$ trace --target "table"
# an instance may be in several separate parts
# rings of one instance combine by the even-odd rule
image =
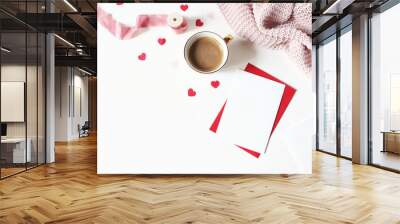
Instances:
[[[383,148],[382,152],[390,152],[398,154],[400,154],[400,131],[384,131],[380,133],[384,134],[383,135]]]
[[[27,162],[31,162],[31,156],[32,158],[31,149],[32,142],[30,138],[24,139],[26,138],[7,138],[5,139],[1,139],[2,150],[1,154],[2,154],[3,159],[5,159],[5,163],[19,164]],[[25,144],[25,139],[28,143],[29,144]],[[27,145],[26,150],[25,152],[25,145]]]

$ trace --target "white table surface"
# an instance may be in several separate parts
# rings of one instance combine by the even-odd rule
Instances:
[[[31,152],[32,142],[31,138],[22,138],[6,137],[8,138],[1,139],[1,144],[13,144],[15,145],[13,149],[13,163],[25,163],[26,157],[28,162],[32,161],[31,160]],[[25,141],[27,141],[27,146],[25,151],[25,149]]]
[[[235,36],[215,4],[189,4],[189,9],[185,12],[180,11],[179,4],[124,4],[120,6],[113,4],[97,4],[124,23],[134,25],[135,15],[178,12],[188,18],[190,26],[188,31],[179,35],[164,27],[148,29],[132,40],[118,40],[98,23],[98,173],[105,174],[190,173],[233,174],[252,173],[256,174],[271,173],[311,173],[312,134],[314,129],[314,96],[312,89],[311,78],[298,69],[285,52],[280,50],[271,50],[254,45]],[[297,92],[272,137],[266,154],[257,159],[222,141],[208,129],[228,94],[232,71],[243,67],[249,62],[297,88]],[[212,31],[222,35],[233,34],[235,38],[229,46],[230,54],[226,66],[220,71],[212,75],[201,75],[188,68],[183,56],[183,48],[186,41],[192,34],[205,30]],[[195,88],[198,94],[192,98],[187,97],[187,88]],[[218,80],[222,83],[218,89],[210,88],[209,83],[213,80]],[[193,26],[196,18],[201,18],[205,26],[198,28]],[[156,41],[160,36],[168,39],[165,45],[159,46]],[[136,56],[145,51],[147,56],[146,61],[139,61]]]
[[[25,141],[25,138],[2,138],[1,141],[1,143],[14,143],[12,144],[23,142]]]

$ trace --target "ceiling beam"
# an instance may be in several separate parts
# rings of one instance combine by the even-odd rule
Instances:
[[[313,22],[312,27],[312,33],[314,33],[321,29],[326,24],[333,18],[336,16],[320,16],[316,18],[318,19],[317,20]]]
[[[326,8],[323,12],[323,14],[342,14],[344,10],[345,9],[355,1],[356,0],[336,0]]]
[[[97,62],[96,57],[86,56],[55,56],[55,65],[58,66],[74,66],[87,67],[94,71],[96,71],[97,66]]]
[[[86,18],[79,14],[68,14],[67,16],[83,29],[91,38],[96,38],[97,34],[97,30],[88,22]]]
[[[80,31],[83,29],[78,25],[71,19],[66,15],[68,14],[56,13],[18,13],[16,16],[17,18],[32,27],[43,32],[52,32],[75,31]]]

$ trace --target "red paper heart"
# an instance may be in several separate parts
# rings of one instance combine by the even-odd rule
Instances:
[[[203,22],[201,19],[196,19],[196,23],[195,21],[196,26],[200,27],[203,26],[204,23]]]
[[[166,43],[166,39],[164,38],[158,38],[158,42],[160,45],[164,45]]]
[[[215,88],[218,88],[220,84],[221,83],[217,80],[213,80],[215,81],[211,81],[211,86]]]
[[[180,4],[180,8],[182,11],[186,11],[188,9],[188,5],[186,4],[182,4],[181,6]]]
[[[145,53],[141,53],[138,57],[138,59],[143,61],[144,60],[146,59],[146,54]]]
[[[194,97],[196,95],[196,91],[191,88],[189,88],[188,91],[188,96],[190,97]]]

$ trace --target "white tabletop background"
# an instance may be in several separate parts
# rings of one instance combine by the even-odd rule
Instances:
[[[141,34],[131,40],[118,40],[98,23],[98,174],[255,174],[278,173],[311,173],[312,152],[312,135],[314,127],[313,110],[314,96],[312,90],[311,76],[305,74],[295,65],[284,51],[267,49],[242,40],[233,33],[216,4],[192,3],[186,12],[180,10],[180,4],[160,3],[136,3],[119,5],[110,3],[97,5],[114,16],[117,20],[131,25],[135,24],[136,16],[140,14],[166,14],[177,12],[189,19],[189,28],[184,34],[175,34],[169,27],[157,27],[144,30]],[[243,69],[249,62],[293,86],[297,91],[273,135],[266,153],[261,155],[258,159],[239,149],[235,146],[219,139],[217,135],[208,130],[210,126],[227,97],[232,76],[237,69]],[[190,69],[184,60],[183,48],[187,38],[199,31],[213,31],[222,36],[232,34],[235,38],[229,45],[230,56],[227,63],[223,69],[213,75],[201,75]],[[195,97],[187,97],[187,88],[194,88],[197,94]],[[222,84],[217,88],[212,88],[209,83],[214,80],[219,80]],[[143,52],[147,53],[146,61],[140,61],[136,57]],[[195,19],[201,19],[205,24],[201,27],[195,27]],[[161,37],[167,39],[166,43],[161,47],[156,40]]]

